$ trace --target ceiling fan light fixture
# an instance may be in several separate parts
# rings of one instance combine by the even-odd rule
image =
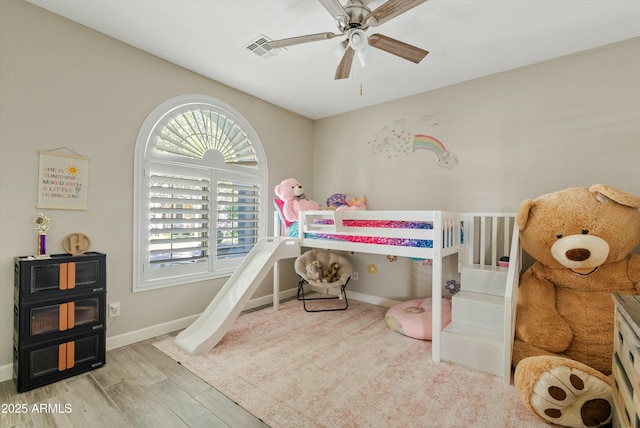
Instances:
[[[349,35],[349,45],[356,51],[363,50],[368,43],[366,34],[362,29],[357,29],[352,31]]]

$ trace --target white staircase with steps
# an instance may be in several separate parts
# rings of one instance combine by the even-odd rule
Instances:
[[[442,332],[441,359],[502,377],[507,384],[511,381],[511,354],[515,324],[515,300],[521,266],[521,254],[514,213],[472,213],[463,215],[465,250],[459,254],[459,265],[461,277],[461,290],[452,297],[452,321]],[[503,255],[509,255],[509,267],[499,267],[498,262]]]

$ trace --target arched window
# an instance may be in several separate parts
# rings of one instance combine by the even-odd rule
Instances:
[[[262,146],[254,130],[242,115],[228,105],[214,98],[197,95],[186,95],[169,100],[155,109],[144,122],[136,142],[134,187],[134,292],[221,277],[230,275],[261,237],[266,236],[267,178],[267,165]]]

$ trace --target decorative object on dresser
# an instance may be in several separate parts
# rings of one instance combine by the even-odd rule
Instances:
[[[41,258],[46,258],[46,240],[46,234],[50,226],[50,219],[42,213],[39,213],[34,220],[38,234],[38,241],[37,256]]]
[[[62,242],[62,246],[65,251],[69,254],[74,255],[82,254],[90,250],[91,245],[91,241],[89,237],[85,234],[76,232],[69,234],[63,238]]]
[[[47,260],[31,256],[15,258],[14,289],[14,378],[18,392],[24,392],[101,366],[105,363],[106,265],[106,254],[91,252],[83,255],[72,256],[65,254],[52,255]]]

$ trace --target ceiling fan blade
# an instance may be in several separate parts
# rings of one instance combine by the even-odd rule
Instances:
[[[339,36],[342,34],[336,34],[329,32],[319,33],[301,36],[283,39],[270,41],[266,44],[272,48],[280,48],[300,44],[317,41],[330,39],[337,36]]]
[[[348,22],[349,16],[347,12],[339,1],[340,0],[318,0],[325,8],[336,20],[345,24],[345,26]]]
[[[350,47],[348,47],[345,52],[337,68],[334,80],[344,79],[349,77],[350,71],[352,64],[354,56],[355,51]]]
[[[374,27],[380,25],[405,12],[427,1],[428,0],[389,0],[371,12],[371,14],[366,18],[365,22],[370,26]]]
[[[428,53],[428,51],[422,49],[383,35],[375,33],[368,37],[368,44],[373,47],[395,55],[415,63],[419,63]]]

